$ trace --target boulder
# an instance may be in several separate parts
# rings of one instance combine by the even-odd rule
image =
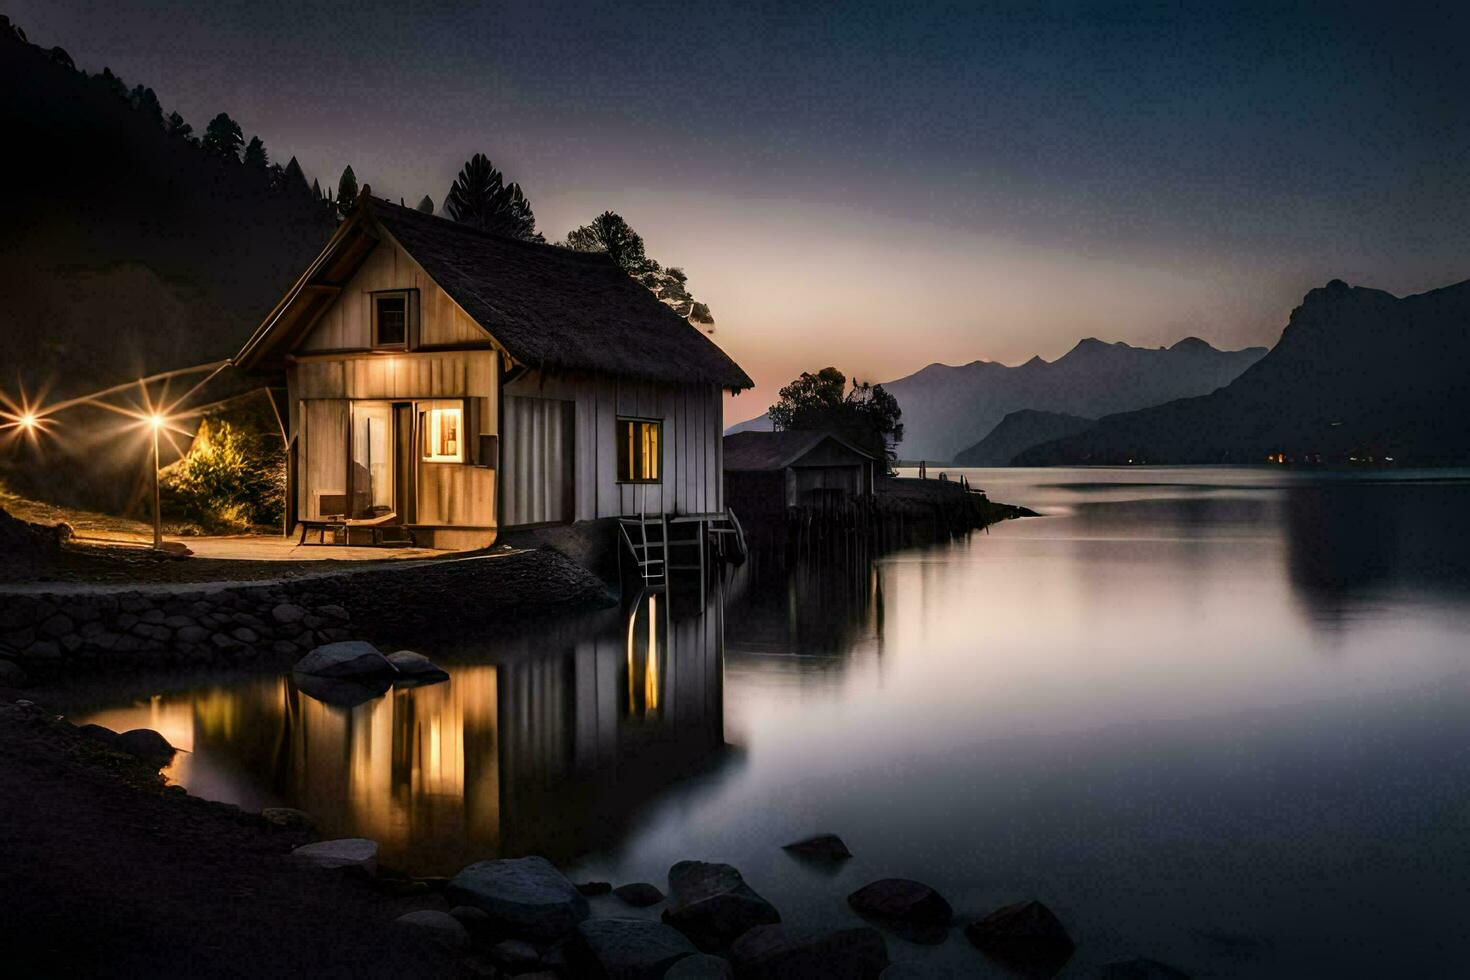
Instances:
[[[407,677],[418,681],[439,680],[448,680],[449,674],[422,654],[406,650],[402,650],[388,655],[386,659],[398,670],[399,679]]]
[[[351,708],[375,699],[386,693],[392,684],[389,680],[381,678],[364,678],[360,679],[332,678],[298,674],[293,674],[293,681],[300,691],[321,702],[338,707]]]
[[[364,641],[348,640],[325,644],[314,649],[294,665],[293,671],[302,675],[333,678],[351,678],[355,679],[391,677],[397,673],[397,669],[375,646]]]
[[[742,978],[753,980],[776,980],[788,977],[820,976],[832,980],[875,980],[888,964],[886,945],[881,934],[871,927],[858,927],[800,936],[789,934],[781,924],[756,926],[737,939],[731,947],[731,956]]]
[[[446,889],[450,901],[475,906],[488,913],[496,925],[513,936],[536,942],[552,942],[572,932],[588,913],[586,898],[548,861],[538,855],[522,858],[481,861],[466,867],[451,879]]]
[[[541,957],[535,946],[521,940],[509,939],[496,944],[489,950],[489,957],[494,964],[506,973],[513,975],[530,972],[539,968],[541,964]]]
[[[1190,975],[1176,968],[1152,959],[1140,958],[1110,962],[1100,967],[1097,975],[1100,980],[1190,980]]]
[[[738,870],[727,864],[692,861],[680,861],[669,870],[670,905],[662,914],[663,921],[682,932],[704,951],[715,951],[725,948],[739,936],[755,926],[780,922],[780,914],[774,907],[746,884]]]
[[[300,622],[306,614],[304,609],[297,605],[290,603],[281,603],[272,608],[271,615],[275,622],[282,625],[288,625]]]
[[[309,832],[315,829],[315,821],[311,815],[302,810],[286,807],[271,807],[261,810],[260,815],[263,822],[272,828],[283,830],[296,830]]]
[[[651,883],[637,882],[622,885],[612,890],[612,893],[624,902],[635,907],[646,907],[654,905],[664,900],[664,893]]]
[[[22,688],[28,685],[28,677],[26,671],[19,665],[12,661],[0,659],[0,687]]]
[[[410,912],[400,916],[394,922],[397,927],[410,931],[452,950],[460,950],[467,949],[471,943],[470,937],[464,925],[450,914],[440,911],[427,909]]]
[[[585,896],[592,897],[609,894],[612,890],[612,884],[602,881],[593,881],[576,885],[579,892]]]
[[[679,960],[664,974],[664,980],[734,980],[734,971],[729,961],[711,954],[698,953]]]
[[[295,848],[291,853],[299,861],[319,868],[356,870],[369,875],[376,873],[377,865],[378,844],[370,840],[361,838],[349,838],[316,842]]]
[[[117,749],[132,755],[157,768],[163,768],[172,762],[176,751],[160,733],[149,729],[134,729],[116,735],[110,743]]]
[[[919,882],[907,879],[890,878],[875,881],[848,895],[848,904],[860,914],[871,918],[910,925],[942,927],[949,924],[953,916],[953,911],[949,903],[933,889]]]
[[[819,834],[804,839],[783,845],[783,849],[794,856],[812,861],[825,862],[839,862],[852,857],[852,854],[841,838],[834,834]]]
[[[578,926],[578,943],[573,949],[573,966],[582,965],[578,975],[604,976],[609,980],[656,980],[663,977],[671,965],[699,951],[681,932],[660,922],[644,919],[613,919],[589,919]]]
[[[1011,972],[1038,977],[1050,977],[1059,972],[1071,956],[1074,945],[1062,924],[1046,906],[1038,901],[1028,900],[999,908],[979,921],[968,924],[964,930],[966,937],[989,958]]]

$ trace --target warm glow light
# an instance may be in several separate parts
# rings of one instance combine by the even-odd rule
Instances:
[[[160,414],[154,413],[148,419],[149,423],[153,429],[158,430],[163,428],[167,420]]]
[[[18,420],[21,427],[28,430],[36,428],[38,420],[34,414],[28,412],[21,415]]]

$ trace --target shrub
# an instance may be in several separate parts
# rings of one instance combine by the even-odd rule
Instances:
[[[244,405],[202,417],[190,452],[164,470],[161,489],[164,512],[169,519],[195,523],[208,532],[243,529],[249,526],[279,524],[284,513],[285,455],[277,425],[263,394],[251,396]]]

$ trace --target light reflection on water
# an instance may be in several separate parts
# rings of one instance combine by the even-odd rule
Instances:
[[[906,875],[936,884],[963,913],[1034,894],[1055,906],[1081,943],[1067,976],[1111,958],[1149,954],[1207,975],[1452,975],[1439,965],[1470,953],[1460,918],[1470,877],[1470,687],[1465,654],[1470,615],[1470,487],[1459,473],[1329,476],[1265,469],[969,471],[970,482],[1049,516],[843,568],[742,569],[708,611],[670,609],[662,600],[509,637],[426,641],[418,646],[450,668],[449,684],[395,692],[353,709],[328,708],[274,677],[160,696],[82,716],[118,729],[145,725],[192,749],[170,774],[193,791],[254,807],[282,803],[313,811],[334,831],[378,838],[391,861],[427,874],[494,853],[545,852],[583,877],[658,881],[675,859],[730,859],[798,925],[849,925],[843,895],[876,876]],[[817,829],[841,832],[858,856],[829,878],[791,862],[776,845]],[[889,941],[895,956],[983,971],[987,967],[957,934],[935,949]]]

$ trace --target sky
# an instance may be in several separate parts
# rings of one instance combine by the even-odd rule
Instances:
[[[541,229],[551,241],[608,208],[624,215],[663,264],[681,266],[717,319],[715,338],[758,383],[727,406],[727,423],[761,413],[788,379],[830,364],[870,381],[902,377],[928,364],[1058,358],[1085,336],[1157,347],[1194,334],[1225,348],[1274,343],[1304,292],[1333,278],[1407,294],[1470,279],[1470,4],[1043,4],[329,3],[10,0],[7,13],[37,44],[63,46],[82,68],[149,85],[198,130],[225,110],[281,161],[295,154],[309,176],[333,186],[345,164],[380,196],[441,201],[457,170],[474,152],[484,152],[530,196]]]

